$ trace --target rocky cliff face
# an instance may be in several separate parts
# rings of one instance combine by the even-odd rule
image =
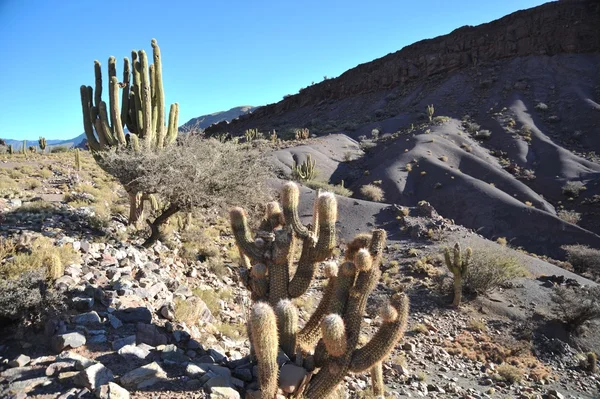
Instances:
[[[349,70],[337,78],[328,80],[301,90],[299,94],[291,96],[280,102],[259,108],[248,118],[257,119],[296,108],[316,104],[324,100],[335,100],[380,90],[388,89],[437,74],[444,74],[489,62],[523,56],[538,55],[549,56],[566,53],[591,53],[600,51],[600,2],[593,0],[573,0],[553,2],[529,9],[516,12],[495,21],[474,27],[467,26],[457,29],[449,34],[415,43],[396,52]],[[222,124],[208,129],[220,131],[226,125]]]

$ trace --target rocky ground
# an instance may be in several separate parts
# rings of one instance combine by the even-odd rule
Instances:
[[[55,284],[66,296],[68,311],[49,320],[41,331],[5,329],[0,347],[0,396],[10,398],[203,398],[237,398],[257,388],[257,372],[248,355],[249,348],[245,333],[245,314],[249,301],[246,291],[238,281],[235,264],[229,260],[219,276],[204,262],[186,262],[176,252],[159,243],[149,249],[109,236],[101,240],[82,239],[58,229],[52,235],[56,246],[69,246],[81,254],[80,262],[68,265]],[[424,254],[439,252],[438,244],[418,237],[431,222],[441,223],[439,219],[417,217],[400,240],[390,241],[386,253],[386,275],[401,285],[411,296],[410,326],[405,338],[384,365],[384,375],[389,397],[485,398],[489,397],[552,398],[593,398],[599,395],[600,377],[581,369],[575,355],[580,351],[561,341],[532,334],[524,353],[534,357],[536,370],[514,385],[497,376],[498,364],[492,360],[493,345],[509,347],[521,342],[511,338],[520,327],[514,320],[485,311],[483,302],[475,301],[458,311],[447,306],[448,298],[437,295],[432,286],[431,272],[424,276],[414,269],[413,248]],[[12,199],[5,204],[3,231],[33,237],[57,225],[72,224],[75,210],[61,203],[62,215],[10,219],[20,200]],[[392,288],[382,283],[374,294],[364,321],[366,335],[378,325],[375,310]],[[367,375],[346,378],[346,397],[369,397],[370,381]],[[313,288],[307,295],[301,315],[305,317],[320,295],[320,289]],[[294,364],[288,364],[286,372],[293,385],[299,383]],[[448,234],[470,234],[462,228],[447,225]],[[112,232],[125,228],[120,222],[111,221]],[[232,245],[231,236],[222,238],[223,250]],[[520,308],[533,311],[533,304],[523,304]],[[281,352],[280,363],[290,362]],[[501,301],[512,301],[500,293]]]

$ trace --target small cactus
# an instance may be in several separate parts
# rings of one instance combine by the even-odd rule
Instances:
[[[276,130],[273,130],[270,136],[270,137],[272,144],[277,144],[278,138]]]
[[[309,181],[315,179],[317,175],[316,161],[312,160],[312,155],[308,154],[305,160],[298,165],[295,160],[292,166],[292,175],[295,179],[303,181]]]
[[[47,143],[45,138],[44,137],[40,137],[38,141],[39,146],[42,153],[44,153],[47,146]]]
[[[310,136],[310,132],[308,128],[304,128],[300,129],[296,129],[295,132],[295,136],[296,140],[305,140],[309,138]]]
[[[258,129],[247,129],[244,134],[247,143],[248,142],[249,143],[258,138]]]
[[[11,155],[14,153],[13,146],[11,143],[8,147],[8,154]]]
[[[467,273],[469,264],[472,254],[472,248],[467,248],[464,258],[461,249],[460,244],[456,243],[453,249],[453,255],[448,247],[444,252],[446,265],[453,274],[454,280],[454,295],[453,306],[458,307],[460,306],[462,296],[463,276]]]
[[[429,121],[430,122],[432,122],[433,117],[434,113],[434,107],[432,103],[431,105],[427,105],[427,113]]]
[[[48,278],[53,281],[63,276],[64,274],[64,266],[60,258],[56,253],[52,255],[47,257],[44,262],[46,266],[47,274]]]
[[[81,171],[81,164],[80,151],[79,149],[75,149],[74,154],[75,164],[75,168],[77,171]]]
[[[596,373],[598,370],[597,362],[598,362],[597,356],[595,352],[588,352],[588,353],[584,355],[585,356],[581,358],[580,363],[580,367],[592,373]]]

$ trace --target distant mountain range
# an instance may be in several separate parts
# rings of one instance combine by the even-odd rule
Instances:
[[[239,106],[226,111],[222,111],[190,119],[189,121],[179,127],[179,131],[184,133],[203,130],[211,124],[226,121],[230,121],[244,114],[250,113],[258,107],[250,106]],[[86,137],[85,132],[73,138],[64,140],[52,140],[47,138],[47,144],[49,147],[56,146],[81,147],[86,141]],[[4,139],[7,145],[12,145],[15,150],[20,149],[24,140]],[[38,138],[35,139],[27,140],[27,146],[38,146]]]

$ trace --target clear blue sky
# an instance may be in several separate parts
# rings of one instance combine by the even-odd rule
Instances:
[[[144,49],[151,54],[150,39],[157,38],[163,57],[164,81],[167,103],[180,102],[180,125],[194,117],[243,105],[262,105],[279,101],[284,95],[297,93],[300,88],[322,80],[323,76],[334,77],[359,64],[384,56],[416,41],[445,34],[463,25],[475,25],[493,20],[520,9],[528,8],[544,3],[536,0],[432,0],[426,1],[372,0],[236,1],[158,0],[0,0],[0,138],[35,139],[41,134],[49,139],[68,139],[83,132],[79,88],[81,84],[94,85],[93,60],[101,60],[105,75],[108,56],[115,55],[120,74],[123,56],[129,56],[132,49]]]

